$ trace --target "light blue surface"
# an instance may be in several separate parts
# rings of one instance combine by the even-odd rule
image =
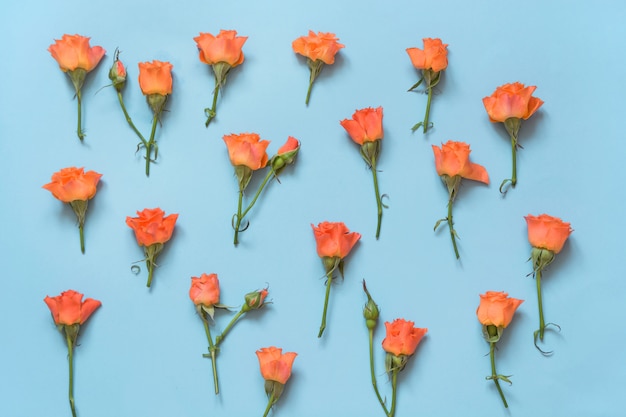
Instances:
[[[286,391],[272,413],[276,416],[383,416],[370,384],[361,282],[365,278],[385,321],[403,317],[430,331],[400,377],[397,416],[622,416],[626,372],[623,179],[626,51],[626,3],[619,1],[585,2],[415,1],[220,2],[21,1],[5,5],[0,18],[3,63],[0,126],[0,194],[2,272],[0,314],[4,321],[0,360],[0,417],[68,416],[66,348],[42,299],[72,288],[104,303],[83,328],[75,355],[75,395],[79,417],[261,416],[267,402],[254,350],[272,345],[299,353]],[[292,134],[303,142],[298,162],[269,187],[249,216],[251,225],[234,249],[230,220],[236,208],[236,183],[221,136],[252,131],[271,141],[270,155]],[[125,122],[112,88],[104,88],[116,46],[130,73],[124,98],[139,130],[148,131],[151,115],[136,81],[138,61],[169,60],[174,66],[174,90],[158,136],[159,160],[146,179],[134,135]],[[214,396],[203,328],[188,297],[190,278],[205,272],[219,274],[223,303],[239,307],[245,293],[269,284],[272,305],[243,319],[224,342],[218,360],[222,393]],[[548,359],[537,352],[531,340],[538,321],[524,214],[560,216],[576,229],[544,278],[545,319],[560,324],[562,332],[546,334],[546,347],[556,352]],[[490,123],[480,100],[500,85],[516,81],[535,86],[544,106],[520,129],[519,186],[502,198],[497,185],[510,174],[510,145],[503,126]],[[435,172],[431,146],[452,139],[471,143],[473,161],[486,166],[493,183],[488,186],[465,181],[454,207],[462,260],[455,261],[446,227],[433,234],[433,223],[446,214],[447,192]],[[381,192],[388,195],[380,241],[375,241],[375,204],[370,174],[339,121],[368,106],[384,106],[385,139],[379,166]],[[332,288],[328,327],[321,341],[317,337],[324,293],[323,267],[317,256],[310,223],[341,221],[364,235],[345,264],[345,278]],[[84,86],[84,145],[75,136],[76,107],[70,82],[45,49],[65,33],[87,35],[108,54]],[[505,411],[490,380],[488,349],[475,315],[480,292],[505,290],[525,300],[498,347],[497,370],[512,377],[513,386],[502,386],[511,409]],[[234,28],[247,39],[244,64],[231,72],[213,124],[205,130],[203,110],[212,100],[213,72],[198,60],[194,35]],[[145,288],[146,270],[134,276],[130,266],[144,257],[124,219],[142,209],[155,207],[181,214],[173,238],[160,258],[151,291]],[[404,49],[422,46],[423,37],[439,37],[449,45],[449,64],[432,105],[433,132],[412,134],[409,127],[422,119],[427,96],[405,92],[419,77]],[[78,165],[104,174],[96,196],[90,203],[85,230],[87,254],[81,255],[73,212],[41,188],[56,170]],[[334,32],[346,47],[316,81],[308,109],[304,102],[309,73],[305,61],[291,51],[291,41],[310,30]],[[383,373],[383,322],[376,333],[376,358],[380,389],[390,399],[390,385]],[[230,316],[218,313],[216,330],[225,326]]]

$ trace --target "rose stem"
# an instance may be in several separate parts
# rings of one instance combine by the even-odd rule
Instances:
[[[215,393],[217,396],[219,393],[219,389],[217,372],[216,365],[216,354],[217,346],[213,343],[210,331],[208,320],[206,319],[204,311],[201,311],[201,319],[202,319],[209,346],[210,355],[212,363],[213,377],[214,381]]]
[[[332,271],[333,273],[332,269],[331,271],[327,273],[327,286],[326,290],[325,297],[323,312],[321,324],[318,335],[318,338],[321,338],[326,326],[326,320],[328,303],[329,299],[330,289],[332,281]]]
[[[73,343],[71,338],[66,328],[65,330],[66,340],[68,351],[69,376],[69,383],[68,394],[72,415],[74,417],[76,417],[76,413],[75,408],[73,392]]]
[[[493,379],[505,407],[505,408],[509,408],[505,398],[500,386],[497,373],[496,374],[495,357],[495,347],[496,343],[494,342],[490,342],[490,355],[492,375],[491,379]]]
[[[376,156],[374,155],[371,160],[371,168],[373,176],[374,188],[377,204],[377,220],[376,239],[379,239],[383,211],[381,198],[380,196],[377,176],[376,163]]]

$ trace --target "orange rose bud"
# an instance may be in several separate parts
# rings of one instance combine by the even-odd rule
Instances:
[[[57,62],[60,68],[64,72],[73,71],[77,69],[81,69],[88,72],[94,69],[98,64],[106,52],[102,47],[98,46],[91,47],[89,42],[90,38],[79,35],[72,35],[64,34],[61,40],[55,40],[55,44],[49,46],[48,50],[52,56]]]
[[[447,57],[447,44],[443,44],[440,38],[423,38],[424,49],[415,48],[415,47],[406,49],[412,63],[415,68],[425,70],[431,70],[435,72],[438,72],[446,69],[448,64]]]
[[[498,329],[497,334],[493,334],[485,332],[485,336],[488,342],[497,342],[501,335],[501,330],[507,327],[511,322],[515,312],[524,300],[508,297],[508,293],[504,292],[487,291],[486,293],[480,295],[480,304],[476,311],[479,322],[486,328],[488,326],[494,326]]]
[[[126,80],[127,74],[126,69],[122,62],[119,59],[119,52],[117,49],[115,53],[115,58],[112,66],[109,71],[109,78],[112,82],[113,87],[119,92],[124,87]]]
[[[154,60],[151,62],[146,62],[138,63],[139,69],[139,83],[143,94],[145,95],[149,105],[155,114],[159,114],[163,109],[167,100],[167,96],[172,93],[173,78],[171,73],[173,66],[171,63]]]
[[[269,163],[276,177],[284,167],[290,164],[294,163],[296,157],[300,149],[300,143],[295,137],[289,136],[286,143],[278,150],[276,155],[272,157]]]
[[[94,171],[90,171],[84,172],[84,168],[68,167],[60,170],[52,175],[51,182],[42,187],[51,192],[54,197],[63,202],[68,203],[78,200],[87,200],[91,199],[95,196],[97,189],[97,185],[102,175]]]
[[[170,240],[179,214],[172,214],[164,216],[165,213],[159,208],[153,209],[145,209],[141,212],[137,211],[138,217],[132,218],[127,216],[126,223],[134,232],[139,246],[143,246],[146,258],[146,265],[148,269],[148,276],[147,287],[151,286],[154,268],[156,264],[156,260],[163,248],[164,243]]]
[[[542,214],[538,216],[534,216],[530,215],[524,217],[527,223],[528,229],[528,239],[531,245],[536,248],[548,250],[555,253],[559,253],[562,249],[567,239],[573,230],[570,223],[562,221],[560,218],[550,216],[546,214]]]
[[[271,346],[272,347],[262,348],[256,351],[260,366],[260,371],[263,377],[267,381],[275,381],[284,385],[291,376],[292,366],[297,354],[293,352],[282,353],[282,349]]]
[[[92,298],[88,298],[83,301],[83,294],[73,290],[69,290],[61,293],[60,295],[53,297],[46,296],[44,300],[51,312],[55,324],[61,326],[71,326],[76,324],[81,325],[85,322],[94,311],[101,306],[101,302]]]
[[[246,312],[248,311],[262,308],[265,304],[265,300],[269,292],[266,287],[265,289],[254,291],[249,293],[244,296],[245,302],[244,306],[242,307],[242,311]]]
[[[220,290],[218,277],[216,273],[208,274],[203,273],[200,277],[192,277],[191,279],[192,283],[189,292],[190,299],[197,306],[211,307],[219,303],[220,297]]]
[[[199,52],[199,57],[200,61],[209,65],[214,65],[218,63],[223,62],[227,64],[231,67],[237,66],[243,63],[244,59],[242,48],[248,37],[236,36],[238,31],[232,30],[220,30],[219,34],[215,36],[209,33],[202,33],[193,39],[196,41]]]
[[[414,322],[401,319],[396,319],[391,323],[385,321],[386,331],[386,336],[382,343],[382,346],[385,351],[399,357],[402,355],[409,356],[413,355],[418,345],[428,330],[427,328],[418,328],[414,327]]]
[[[298,38],[292,42],[292,47],[295,53],[302,55],[313,61],[319,60],[326,64],[334,64],[335,56],[345,45],[339,43],[335,34],[331,33],[325,33],[319,32],[316,34],[310,30],[308,36],[303,36]]]
[[[308,104],[313,83],[321,71],[324,64],[332,65],[335,61],[335,56],[344,45],[338,43],[338,38],[332,33],[325,33],[319,32],[317,34],[309,30],[308,36],[303,36],[298,38],[292,42],[292,47],[295,53],[299,54],[307,58],[307,63],[310,69],[310,80],[305,103]]]
[[[127,216],[126,220],[126,224],[134,231],[137,241],[140,246],[149,246],[155,244],[162,244],[170,240],[179,214],[171,214],[164,217],[164,211],[159,208],[153,209],[145,209],[137,213],[138,217],[131,217]]]
[[[483,103],[491,122],[506,122],[508,118],[527,119],[535,113],[544,102],[540,99],[532,96],[537,87],[535,86],[525,86],[522,83],[516,82],[499,86],[491,96],[483,98]]]
[[[342,259],[346,257],[361,237],[361,234],[354,232],[350,232],[346,225],[342,222],[325,222],[319,223],[317,227],[312,226],[317,246],[317,253],[320,258],[337,258]]]
[[[434,153],[436,170],[439,176],[446,175],[450,177],[460,176],[460,177],[482,182],[489,185],[489,178],[486,169],[481,165],[470,162],[469,157],[471,151],[469,145],[463,142],[448,141],[439,148],[433,144],[432,147]]]

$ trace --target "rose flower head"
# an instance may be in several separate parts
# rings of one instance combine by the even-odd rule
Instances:
[[[310,69],[310,79],[305,104],[308,105],[313,84],[325,64],[330,65],[335,63],[335,56],[344,45],[340,44],[337,37],[332,33],[325,33],[319,32],[316,34],[310,30],[308,36],[303,36],[298,38],[292,42],[292,47],[295,53],[299,54],[307,58],[307,64]]]
[[[163,248],[164,243],[170,240],[179,214],[171,214],[164,217],[164,211],[159,208],[153,209],[145,209],[137,213],[138,217],[126,217],[126,224],[133,230],[139,246],[143,246],[146,258],[146,263],[149,273],[147,286],[150,287],[152,281],[153,271],[156,264],[156,260]]]
[[[317,253],[320,258],[333,258],[344,259],[351,251],[354,246],[361,238],[361,234],[354,232],[350,232],[346,225],[342,222],[329,222],[325,221],[318,224],[318,226],[311,225],[313,230],[317,246]]]
[[[489,178],[486,169],[481,165],[471,162],[469,158],[471,151],[469,145],[463,142],[448,141],[447,143],[443,144],[440,148],[434,145],[432,147],[434,153],[436,170],[439,176],[457,177],[456,176],[489,184]]]
[[[138,63],[139,71],[139,84],[142,92],[146,97],[148,103],[154,114],[159,115],[163,110],[168,96],[172,94],[173,80],[172,72],[173,66],[171,63],[154,60],[151,62],[144,62]]]
[[[81,249],[82,253],[85,253],[84,236],[84,226],[88,204],[88,200],[92,199],[95,195],[97,190],[97,185],[102,175],[94,171],[90,171],[84,172],[84,168],[68,167],[60,170],[52,175],[51,182],[43,185],[43,188],[51,192],[55,198],[65,203],[68,203],[76,215],[78,223]]]
[[[124,86],[126,81],[127,73],[126,69],[122,62],[119,59],[119,50],[115,50],[115,56],[114,61],[109,71],[109,78],[111,81],[114,88],[119,92]]]
[[[191,277],[191,286],[189,292],[190,298],[195,305],[199,312],[202,309],[206,311],[213,319],[214,307],[219,304],[220,296],[220,289],[217,274],[207,274],[203,273],[200,277]]]
[[[530,215],[525,216],[528,229],[528,239],[532,247],[531,258],[533,261],[533,268],[535,271],[543,269],[554,260],[555,255],[561,251],[566,241],[573,230],[569,222],[565,222],[559,218],[550,216],[546,214],[536,216]]]
[[[414,67],[423,70],[431,70],[434,72],[444,71],[448,67],[447,52],[447,44],[443,44],[440,38],[424,38],[423,41],[424,47],[421,49],[413,47],[406,50]]]
[[[82,325],[96,309],[101,306],[101,302],[92,298],[88,298],[83,301],[83,294],[72,290],[68,290],[55,297],[45,296],[44,301],[50,310],[55,324],[61,326],[71,326],[77,324]]]
[[[293,163],[300,149],[300,143],[295,137],[289,136],[285,144],[279,148],[276,155],[272,157],[269,163],[276,177],[284,167]]]
[[[522,304],[524,300],[516,299],[508,296],[506,292],[487,291],[486,293],[480,295],[480,304],[476,311],[479,322],[484,326],[494,326],[499,329],[497,335],[489,335],[499,339],[501,334],[501,329],[508,327],[518,307]],[[490,341],[498,341],[496,340],[487,340]]]

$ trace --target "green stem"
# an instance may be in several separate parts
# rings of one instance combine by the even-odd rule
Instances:
[[[513,135],[511,135],[512,157],[512,177],[510,181],[513,188],[515,188],[517,181],[516,159],[517,138]]]
[[[161,112],[155,112],[153,119],[152,127],[150,137],[146,145],[146,176],[149,176],[149,172],[151,160],[151,154],[152,150],[155,145],[155,136],[158,122],[159,114]],[[156,159],[156,152],[155,154],[155,161]]]
[[[328,304],[331,284],[332,282],[332,276],[333,270],[331,270],[331,271],[327,273],[327,285],[326,289],[324,305],[322,319],[318,335],[318,338],[322,338],[321,337],[326,327],[326,320]]]
[[[146,259],[146,265],[148,269],[148,276],[147,285],[145,285],[149,288],[151,286],[152,278],[153,278],[154,264],[149,258],[147,261]]]
[[[215,346],[217,348],[237,321],[245,312],[242,308],[233,318],[222,332],[221,334],[216,337]]]
[[[376,194],[377,210],[377,218],[376,239],[379,238],[381,226],[383,210],[381,197],[379,191],[378,181],[377,177],[376,160],[376,156],[374,155],[371,160],[371,168],[373,177],[375,196]]]
[[[395,413],[396,400],[397,388],[397,378],[399,370],[400,369],[394,368],[392,371],[392,397],[391,408],[388,414],[388,417],[393,417]]]
[[[85,135],[82,131],[82,94],[80,89],[77,89],[76,91],[78,111],[77,110],[78,115],[77,126],[77,133],[78,137],[82,142],[83,140]]]
[[[84,227],[81,223],[81,225],[79,225],[79,231],[80,243],[81,251],[84,255],[85,251],[84,238]]]
[[[429,81],[427,88],[428,95],[427,104],[424,121],[423,124],[423,133],[426,133],[428,129],[429,121],[429,115],[431,106],[432,96],[432,87]]]
[[[210,331],[208,320],[206,319],[204,311],[201,311],[201,318],[203,322],[207,338],[209,345],[209,350],[212,363],[213,378],[214,380],[215,394],[218,395],[219,393],[219,389],[217,372],[216,363],[216,358],[217,344],[214,344],[211,336]]]
[[[139,138],[144,146],[147,147],[147,142],[143,136],[136,127],[133,122],[126,109],[125,105],[123,101],[123,97],[121,93],[121,91],[117,91],[118,100],[119,102],[127,122],[132,129]]]
[[[448,207],[448,213],[447,220],[451,237],[452,242],[456,258],[457,259],[461,258],[460,257],[457,246],[455,238],[455,231],[453,225],[452,206],[453,208],[453,197],[451,196],[449,200]]]
[[[242,206],[243,194],[243,190],[239,190],[238,203],[237,215],[237,219],[235,227],[234,238],[234,245],[237,246],[238,244],[238,236],[242,219]]]
[[[541,269],[538,269],[535,273],[536,282],[537,286],[538,306],[539,310],[539,319],[540,323],[539,330],[539,337],[542,342],[543,340],[544,333],[546,326],[544,320],[543,309],[542,304],[541,281]]]
[[[268,400],[268,403],[264,412],[263,417],[266,417],[275,401],[274,400],[274,394],[273,391]]]
[[[495,363],[495,348],[496,342],[490,342],[490,355],[492,375],[491,378],[494,382],[496,386],[505,407],[508,408],[508,405],[499,383],[499,375],[497,375]]]
[[[385,403],[380,394],[378,389],[377,384],[375,373],[374,363],[373,346],[373,329],[369,329],[369,356],[370,368],[372,384],[378,400],[386,415],[389,416],[389,413],[385,405]]]
[[[216,76],[215,81],[215,86],[213,100],[211,109],[207,109],[204,113],[208,113],[207,119],[205,123],[205,127],[209,128],[208,127],[210,123],[216,116],[216,107],[218,95],[220,89],[220,85]]]
[[[68,349],[69,377],[69,383],[68,396],[72,414],[73,417],[76,417],[75,405],[74,401],[73,390],[73,343],[67,330],[65,330],[66,340],[67,345]]]
[[[274,174],[274,170],[270,169],[265,178],[259,187],[259,188],[256,193],[251,202],[241,215],[241,218],[244,218],[248,212],[249,212],[256,202],[264,188],[270,179]]]

